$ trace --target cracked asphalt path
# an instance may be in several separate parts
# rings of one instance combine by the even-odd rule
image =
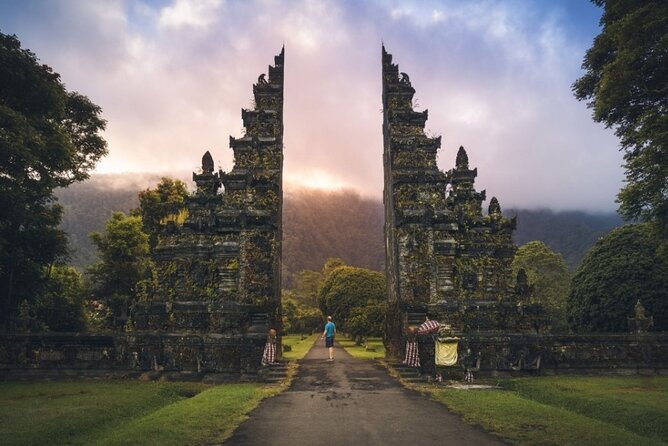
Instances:
[[[290,389],[275,397],[265,399],[223,445],[230,446],[274,445],[279,446],[364,445],[400,446],[421,445],[503,445],[502,441],[478,428],[466,424],[442,405],[403,387],[381,366],[373,362],[353,358],[337,343],[335,347],[335,360],[328,363],[324,341],[317,341],[300,363],[300,367]]]

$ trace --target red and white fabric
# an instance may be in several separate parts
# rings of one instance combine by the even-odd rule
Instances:
[[[262,361],[263,364],[271,364],[275,363],[276,353],[276,343],[271,342],[267,342],[265,345]]]
[[[418,334],[425,334],[434,333],[438,332],[440,325],[438,321],[432,320],[427,320],[418,327]]]
[[[411,367],[415,367],[416,368],[420,367],[420,364],[418,348],[418,341],[406,341],[406,354],[405,358],[404,363]]]

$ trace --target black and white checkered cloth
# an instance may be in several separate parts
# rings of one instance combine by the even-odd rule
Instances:
[[[262,361],[262,364],[271,364],[275,363],[276,355],[276,343],[272,342],[267,342],[265,345]]]
[[[416,367],[414,368],[420,367],[420,363],[418,349],[418,345],[417,341],[406,341],[406,354],[405,358],[404,363],[411,367]]]

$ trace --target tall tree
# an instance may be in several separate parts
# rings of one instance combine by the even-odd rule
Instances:
[[[17,37],[0,33],[0,318],[5,329],[10,328],[12,316],[16,313],[19,298],[34,301],[44,289],[47,279],[44,267],[67,255],[66,235],[58,229],[62,213],[53,196],[54,189],[84,180],[100,158],[107,153],[106,144],[100,133],[105,127],[105,121],[100,117],[101,109],[82,94],[67,91],[56,73],[50,67],[40,64],[35,54],[22,47]]]
[[[323,279],[323,274],[319,272],[310,270],[303,270],[293,275],[295,285],[293,289],[294,297],[297,300],[302,303],[313,307],[317,307],[317,295]]]
[[[566,264],[563,258],[560,254],[553,251],[542,242],[533,240],[518,248],[512,263],[513,275],[517,275],[519,269],[524,269],[527,274],[528,282],[534,288],[533,297],[534,301],[543,305],[550,320],[553,331],[564,331],[568,328],[566,318],[566,311],[567,301],[570,289],[570,278]]]
[[[593,119],[615,129],[623,150],[626,170],[626,184],[619,193],[620,212],[628,219],[640,219],[656,222],[663,237],[668,238],[668,4],[665,0],[643,1],[621,0],[592,0],[596,5],[604,8],[601,24],[602,30],[584,57],[583,66],[585,74],[573,84],[573,90],[578,100],[586,100],[593,111]]]
[[[151,262],[149,254],[149,237],[142,230],[142,222],[140,217],[127,216],[121,212],[114,212],[106,225],[104,233],[92,233],[91,237],[98,250],[100,261],[89,268],[88,272],[91,278],[93,292],[96,297],[102,299],[113,312],[113,320],[111,325],[117,328],[122,327],[128,319],[130,306],[138,297],[138,284],[150,274],[151,268]]]

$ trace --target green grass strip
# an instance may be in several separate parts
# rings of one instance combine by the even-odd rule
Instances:
[[[0,383],[0,436],[2,445],[68,444],[73,445],[91,444],[93,439],[131,420],[145,415],[168,405],[188,398],[210,387],[199,383],[183,383],[120,381],[102,380],[104,381],[89,381],[18,383]]]
[[[648,377],[563,377],[559,376],[509,380],[502,382],[503,387],[514,390],[519,396],[553,406],[563,408],[585,416],[616,425],[634,433],[666,442],[668,442],[668,376]]]
[[[344,347],[346,351],[354,357],[361,359],[376,359],[385,357],[385,350],[381,338],[368,338],[367,345],[371,348],[368,351],[364,345],[361,346],[355,345],[354,340],[345,338],[338,338],[337,341],[340,345]]]
[[[597,420],[560,408],[525,399],[511,391],[497,390],[468,390],[447,389],[434,392],[435,399],[447,405],[450,410],[463,415],[466,422],[480,425],[485,429],[501,437],[511,440],[514,445],[568,446],[591,445],[621,446],[636,445],[666,445],[663,442],[638,435],[615,425]]]
[[[283,352],[283,359],[294,360],[302,359],[310,349],[318,338],[318,334],[313,334],[306,336],[302,339],[303,335],[295,334],[297,335],[283,335],[282,340],[283,344],[291,346],[291,351]]]
[[[147,415],[130,421],[118,429],[91,443],[97,445],[195,445],[219,443],[229,436],[240,423],[247,418],[246,414],[252,410],[265,397],[277,392],[256,384],[230,384],[214,387],[200,393],[192,398],[169,405]]]

